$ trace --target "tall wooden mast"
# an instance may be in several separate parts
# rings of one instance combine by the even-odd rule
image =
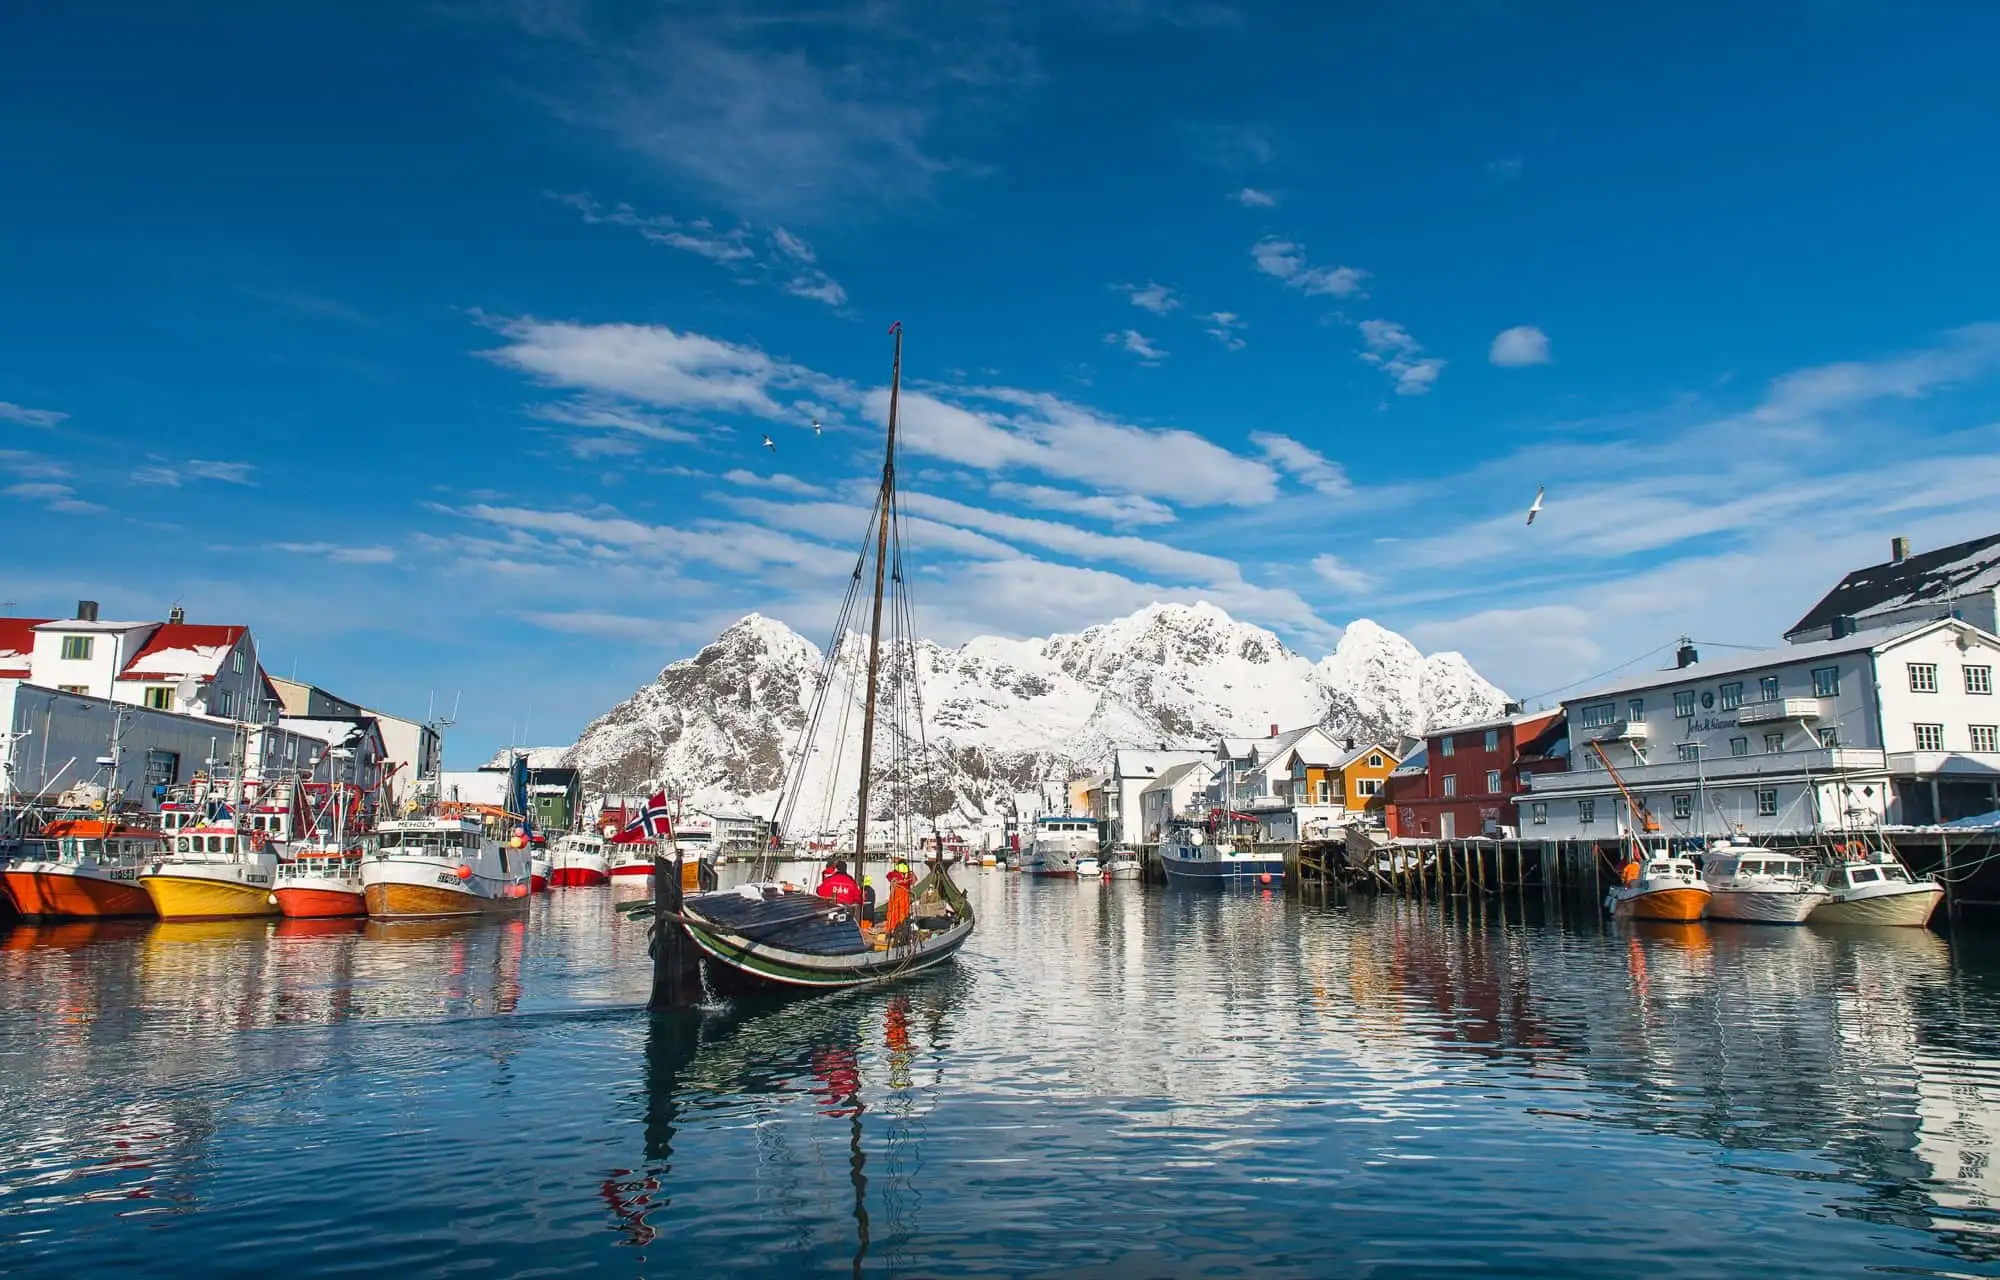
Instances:
[[[880,656],[880,641],[890,523],[894,516],[894,462],[898,421],[902,328],[899,320],[889,329],[895,340],[885,460],[877,506],[876,562],[869,643],[860,762],[860,772],[855,854],[857,870],[865,863],[873,744]]]

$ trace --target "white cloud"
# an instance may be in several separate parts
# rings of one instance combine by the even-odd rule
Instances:
[[[497,325],[509,344],[483,353],[491,359],[547,382],[642,400],[671,407],[742,412],[773,420],[792,416],[773,399],[773,388],[812,381],[806,370],[772,358],[758,349],[654,325],[577,323],[520,318]]]
[[[156,462],[135,469],[129,477],[134,483],[177,488],[189,479],[203,479],[242,485],[252,485],[253,464],[195,459],[179,464]]]
[[[1210,324],[1204,331],[1214,337],[1227,349],[1232,351],[1242,349],[1246,344],[1237,331],[1243,326],[1240,317],[1234,313],[1219,310],[1204,317]]]
[[[289,553],[322,557],[333,563],[359,565],[387,564],[395,561],[397,554],[393,548],[381,546],[350,546],[321,542],[282,542],[273,544],[273,549]]]
[[[1850,409],[1881,399],[1916,399],[2000,367],[2000,323],[1984,323],[1951,330],[1942,346],[1879,361],[1835,363],[1799,371],[1775,379],[1765,400],[1753,414],[1759,422],[1787,422]]]
[[[1418,395],[1428,392],[1446,363],[1443,359],[1421,356],[1422,348],[1400,324],[1376,319],[1361,321],[1358,325],[1368,349],[1360,354],[1361,359],[1378,367],[1392,377],[1398,395]]]
[[[816,255],[812,249],[805,241],[782,226],[777,226],[771,233],[773,241],[782,252],[800,261],[810,264],[816,262]]]
[[[911,492],[903,495],[904,508],[914,513],[1014,543],[1024,543],[1078,558],[1114,561],[1152,572],[1172,575],[1208,584],[1241,582],[1241,571],[1234,561],[1131,536],[1101,534],[1059,522],[1022,517],[975,507],[930,494]]]
[[[1372,576],[1347,564],[1337,556],[1330,554],[1321,554],[1311,561],[1312,570],[1323,580],[1340,591],[1351,594],[1357,594],[1367,591],[1373,586],[1374,580]]]
[[[560,194],[548,193],[551,197],[578,210],[586,223],[615,225],[633,229],[650,242],[697,254],[731,271],[740,278],[775,284],[786,292],[837,307],[844,304],[848,295],[842,286],[817,265],[817,254],[803,238],[782,226],[774,226],[767,235],[768,245],[759,250],[755,229],[746,224],[723,231],[705,219],[682,221],[663,215],[642,215],[626,203],[604,206],[585,193]]]
[[[1493,340],[1489,354],[1490,362],[1496,366],[1517,367],[1549,363],[1551,358],[1548,337],[1538,327],[1522,325],[1509,328],[1500,332]]]
[[[1158,315],[1165,315],[1178,308],[1182,304],[1170,287],[1150,282],[1144,286],[1122,285],[1118,287],[1133,305]]]
[[[1276,237],[1266,237],[1252,247],[1251,253],[1256,269],[1285,283],[1290,287],[1308,295],[1327,295],[1344,298],[1360,294],[1363,282],[1369,277],[1366,271],[1345,266],[1329,268],[1313,266],[1307,262],[1303,245]]]
[[[1245,207],[1268,208],[1277,205],[1277,197],[1271,193],[1251,187],[1244,187],[1232,194],[1231,198]]]
[[[792,278],[784,286],[787,292],[796,296],[817,300],[835,308],[844,304],[848,296],[842,286],[823,273],[815,271]]]
[[[821,496],[827,492],[824,488],[782,473],[767,475],[762,475],[742,469],[732,469],[721,474],[721,480],[744,487],[763,488],[803,496]]]
[[[57,512],[80,514],[104,511],[104,507],[80,499],[71,485],[54,481],[25,481],[0,489],[0,494],[24,502],[32,502]]]
[[[1136,330],[1127,329],[1105,335],[1105,344],[1119,347],[1146,362],[1157,362],[1165,357],[1165,352],[1153,346],[1147,338]]]
[[[663,442],[692,442],[698,438],[694,433],[666,424],[656,416],[619,404],[586,398],[575,401],[536,405],[529,410],[536,418],[571,426],[620,432]],[[608,454],[628,454],[637,450],[630,442],[602,437],[584,437],[572,445],[581,456]]]
[[[1160,524],[1173,522],[1176,518],[1170,507],[1144,496],[1133,494],[1087,494],[1044,486],[998,481],[989,486],[989,492],[996,497],[1020,502],[1043,509],[1093,517],[1115,524]]]
[[[1352,491],[1352,485],[1342,467],[1306,445],[1281,434],[1254,431],[1250,438],[1270,459],[1301,483],[1329,496],[1348,496]]]
[[[31,408],[8,402],[0,401],[0,419],[35,428],[54,428],[70,415],[57,411]]]

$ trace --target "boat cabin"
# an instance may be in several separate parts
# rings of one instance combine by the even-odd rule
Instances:
[[[158,833],[145,829],[100,821],[68,821],[51,824],[42,834],[52,846],[56,861],[75,864],[88,861],[121,863],[138,861],[153,856],[159,845]]]
[[[480,850],[483,844],[483,825],[478,819],[470,817],[417,819],[385,823],[378,829],[378,851],[383,854],[394,853],[400,856],[431,857],[457,859]]]
[[[1712,883],[1747,884],[1754,882],[1777,882],[1787,885],[1802,883],[1808,879],[1808,868],[1804,859],[1798,856],[1747,844],[1722,844],[1709,849],[1703,856],[1704,871]]]
[[[275,841],[286,841],[292,837],[292,818],[289,810],[259,809],[244,815],[243,824],[247,829],[257,831]]]
[[[193,826],[174,834],[168,840],[171,856],[181,861],[232,861],[260,851],[265,847],[262,836],[239,831],[231,826]]]
[[[1862,863],[1836,863],[1829,869],[1826,879],[1827,886],[1835,891],[1860,886],[1887,883],[1912,884],[1911,877],[1902,866],[1884,855],[1878,855],[1878,860]]]

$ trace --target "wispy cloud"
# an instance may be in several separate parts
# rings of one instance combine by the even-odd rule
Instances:
[[[1549,363],[1551,358],[1549,341],[1545,333],[1537,327],[1524,325],[1512,327],[1502,331],[1494,338],[1489,351],[1489,360],[1493,365],[1505,367],[1517,367]]]
[[[1361,360],[1379,367],[1392,378],[1399,395],[1420,395],[1430,391],[1446,362],[1442,359],[1421,356],[1422,348],[1400,324],[1376,319],[1361,321],[1358,326],[1368,349],[1360,353]]]
[[[996,481],[988,487],[994,497],[1020,502],[1043,509],[1091,517],[1120,525],[1142,525],[1172,523],[1176,518],[1171,508],[1148,497],[1134,494],[1091,494],[1008,481]]]
[[[1366,592],[1375,584],[1371,575],[1347,563],[1337,556],[1329,553],[1316,556],[1310,563],[1314,573],[1331,586],[1344,593],[1359,594]]]
[[[1157,315],[1163,316],[1179,308],[1181,304],[1170,287],[1150,282],[1144,286],[1126,285],[1116,286],[1133,305]]]
[[[1166,353],[1154,346],[1150,340],[1136,330],[1126,329],[1105,335],[1105,344],[1120,348],[1147,363],[1155,363],[1165,358]]]
[[[1981,323],[1950,331],[1941,346],[1875,362],[1840,362],[1803,370],[1778,378],[1753,416],[1761,422],[1791,422],[1815,415],[1853,409],[1881,399],[1916,399],[2000,367],[2000,323]]]
[[[527,611],[519,615],[522,619],[546,630],[620,641],[659,641],[669,633],[669,626],[659,618],[648,618],[600,611],[575,610],[571,611]]]
[[[1246,344],[1238,331],[1244,326],[1241,318],[1234,313],[1219,310],[1204,317],[1208,324],[1204,331],[1216,339],[1228,350],[1241,350]]]
[[[1328,496],[1348,496],[1353,488],[1343,467],[1313,449],[1289,437],[1277,433],[1253,432],[1250,438],[1270,459],[1302,484]]]
[[[1232,193],[1230,198],[1245,207],[1258,208],[1272,208],[1278,203],[1277,198],[1273,193],[1253,187],[1243,187]]]
[[[1256,269],[1305,294],[1350,297],[1360,294],[1368,273],[1360,269],[1343,266],[1329,268],[1312,265],[1306,260],[1304,247],[1295,242],[1276,237],[1266,237],[1252,246],[1251,255]]]
[[[0,494],[23,502],[31,502],[57,512],[80,514],[98,512],[106,509],[100,505],[80,499],[74,487],[65,483],[54,481],[24,481],[0,489]]]
[[[0,419],[21,425],[46,429],[55,427],[68,418],[68,414],[52,410],[31,408],[9,402],[0,401]]]
[[[763,475],[741,469],[733,469],[722,473],[720,478],[726,482],[746,487],[762,488],[802,496],[821,496],[827,493],[826,489],[786,474],[779,473]]]
[[[838,307],[848,300],[845,289],[817,265],[817,254],[805,240],[781,225],[762,235],[747,223],[724,231],[705,219],[682,221],[663,215],[642,215],[625,202],[605,207],[585,193],[550,193],[549,197],[578,210],[586,223],[615,225],[635,230],[647,241],[699,255],[743,278],[773,283],[788,293]]]
[[[253,484],[254,463],[193,459],[179,463],[171,463],[157,460],[133,470],[129,479],[140,484],[177,488],[192,480],[206,480],[239,485]]]
[[[613,402],[585,397],[573,401],[538,404],[530,407],[529,414],[542,420],[589,431],[615,433],[668,443],[689,443],[699,438],[695,433],[669,424],[656,415]],[[604,435],[581,435],[572,440],[572,449],[584,457],[633,452],[639,447],[629,439]]]
[[[337,564],[360,565],[375,565],[393,563],[398,555],[393,548],[376,545],[346,545],[323,542],[280,542],[272,544],[272,549],[292,554],[320,557]]]
[[[615,324],[594,325],[523,318],[500,322],[495,326],[508,342],[484,353],[490,359],[547,382],[678,408],[739,412],[775,420],[792,416],[772,396],[781,387],[800,387],[814,381],[810,372],[751,347],[653,325]],[[601,424],[631,430],[629,423],[608,422]]]
[[[1523,161],[1518,157],[1505,157],[1491,160],[1484,167],[1488,176],[1498,182],[1510,182],[1519,178],[1523,171]]]

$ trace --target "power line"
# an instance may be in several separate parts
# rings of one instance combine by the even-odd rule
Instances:
[[[1626,668],[1675,646],[1679,641],[1668,642],[1606,670],[1546,691],[1525,697],[1522,702],[1538,702],[1554,694],[1602,679]]]

